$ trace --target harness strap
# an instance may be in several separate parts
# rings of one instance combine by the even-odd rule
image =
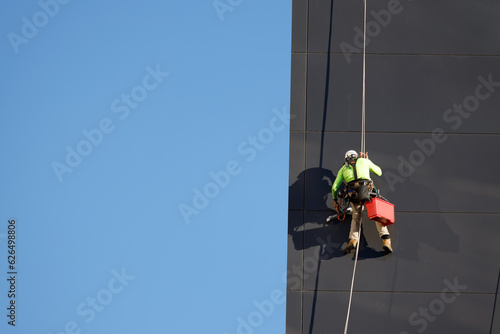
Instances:
[[[356,166],[357,160],[358,159],[356,159],[353,165],[354,180],[357,180],[358,179],[357,174]]]

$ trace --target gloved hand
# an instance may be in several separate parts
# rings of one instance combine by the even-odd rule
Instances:
[[[363,158],[369,159],[368,156],[368,152],[363,153],[365,152],[360,152],[360,157]]]

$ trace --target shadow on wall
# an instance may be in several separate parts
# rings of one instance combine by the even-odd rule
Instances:
[[[329,207],[328,203],[331,198],[331,188],[336,176],[328,169],[318,167],[308,169],[303,171],[297,176],[297,180],[289,187],[289,202],[291,207],[304,207],[306,200],[308,207],[315,208],[306,219],[311,223],[318,226],[315,228],[308,228],[305,232],[303,229],[304,221],[289,222],[288,232],[292,239],[296,250],[308,249],[312,247],[324,246],[324,250],[328,249],[328,252],[323,251],[319,258],[324,260],[328,258],[343,256],[344,254],[340,246],[344,242],[348,235],[349,231],[340,224],[331,224],[334,230],[329,233],[325,237],[325,228],[330,227],[325,224],[326,217],[334,213],[334,210]],[[304,193],[304,189],[309,189],[312,191]],[[334,245],[332,248],[325,245]]]
[[[327,217],[335,213],[331,193],[331,188],[336,176],[330,170],[318,167],[305,170],[298,175],[296,180],[289,188],[289,202],[291,208],[305,208],[304,221],[289,221],[288,232],[291,237],[296,251],[321,246],[320,259],[325,260],[345,256],[342,246],[348,241],[351,222],[351,218],[348,214],[342,222],[337,219],[328,224],[325,223]],[[441,252],[448,252],[457,253],[459,249],[459,236],[448,225],[440,212],[439,198],[430,187],[407,180],[414,194],[426,194],[426,203],[431,203],[428,213],[414,212],[396,212],[396,223],[389,227],[396,257],[412,261],[420,261],[419,250],[422,244],[430,246]],[[374,226],[368,226],[369,221],[364,213],[358,260],[376,258],[387,255],[380,247],[378,234]],[[393,198],[396,203],[396,211],[398,198]],[[410,198],[413,194],[407,194]],[[405,217],[405,220],[397,219]]]

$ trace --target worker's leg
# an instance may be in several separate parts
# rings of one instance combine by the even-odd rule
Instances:
[[[375,222],[376,224],[377,229],[380,237],[384,239],[390,238],[388,228],[382,224],[378,222]]]
[[[355,239],[353,240],[359,241],[359,232],[361,224],[362,214],[363,208],[363,204],[359,203],[353,203],[351,202],[352,211],[352,215],[351,226],[349,237],[350,240]]]
[[[387,227],[378,222],[376,222],[376,226],[380,237],[381,237],[383,245],[384,250],[391,253],[393,252],[389,232]]]
[[[347,245],[344,249],[344,253],[349,253],[354,249],[355,249],[359,240],[359,234],[361,223],[363,205],[359,203],[351,203],[352,210],[352,214],[351,227],[349,237],[349,241]]]

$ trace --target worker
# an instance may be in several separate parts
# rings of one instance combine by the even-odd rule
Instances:
[[[360,157],[355,150],[348,150],[345,155],[345,162],[338,172],[335,180],[332,186],[332,192],[335,208],[339,212],[339,204],[337,203],[338,193],[341,184],[345,180],[347,184],[347,191],[352,209],[352,218],[348,244],[343,251],[347,254],[356,248],[359,241],[359,233],[364,206],[364,202],[370,200],[370,193],[373,188],[373,182],[370,177],[370,171],[381,177],[382,171],[379,167],[369,160],[368,153],[360,152]],[[393,252],[391,244],[390,235],[387,227],[378,222],[375,222],[379,235],[382,240],[382,245],[385,251],[389,253]]]

